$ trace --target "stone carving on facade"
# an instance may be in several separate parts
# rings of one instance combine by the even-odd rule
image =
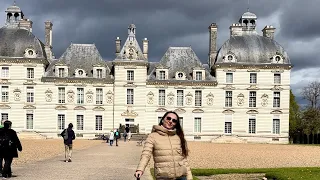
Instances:
[[[174,103],[174,94],[171,92],[167,95],[168,99],[168,103],[169,105],[173,105]]]
[[[268,105],[268,95],[267,94],[263,94],[261,98],[262,100],[261,104],[264,108],[265,107]]]
[[[205,112],[201,109],[195,109],[191,112],[196,113],[203,113]]]
[[[167,112],[168,110],[164,108],[159,108],[154,111],[156,112]]]
[[[86,93],[87,98],[86,96],[87,103],[92,103],[93,101],[93,92],[90,90],[89,89]]]
[[[271,71],[273,73],[283,73],[285,71],[282,69],[276,69]]]
[[[259,88],[258,89],[257,85],[251,85],[246,89],[249,90],[258,90]]]
[[[21,95],[21,90],[17,88],[13,91],[14,95],[14,100],[16,101],[20,101]]]
[[[36,109],[36,107],[32,105],[26,105],[22,108],[25,109]]]
[[[54,108],[57,110],[67,110],[67,107],[62,105],[59,105]]]
[[[256,68],[251,68],[246,71],[248,72],[260,72],[260,69]]]
[[[250,114],[257,114],[260,113],[256,110],[249,110],[245,113]]]
[[[244,104],[244,96],[241,92],[237,97],[237,105],[239,106],[243,106]]]
[[[46,102],[51,102],[52,100],[52,96],[53,92],[49,89],[48,88],[45,92],[45,96]]]
[[[86,108],[82,106],[77,106],[73,109],[76,110],[86,110]]]
[[[138,55],[138,51],[135,46],[134,47],[132,40],[129,44],[129,45],[124,52],[125,58],[128,59],[132,60],[136,60]]]
[[[207,99],[207,105],[212,106],[213,104],[214,95],[210,92],[206,97]]]
[[[9,79],[1,79],[0,82],[0,84],[10,84],[8,80]]]
[[[139,115],[133,110],[132,111],[132,107],[128,106],[126,111],[121,114],[121,116],[126,116],[135,117]]]
[[[227,109],[225,110],[221,113],[228,114],[234,114],[235,112],[235,111],[231,109]]]
[[[234,68],[228,68],[223,70],[225,72],[236,72],[236,69]]]
[[[187,105],[191,105],[192,104],[192,100],[193,96],[190,92],[186,95],[186,103]]]
[[[11,107],[9,105],[5,104],[0,104],[0,109],[11,109]]]
[[[71,90],[70,90],[67,92],[68,96],[68,102],[71,103],[74,101],[74,95],[75,93]]]
[[[224,87],[222,88],[225,90],[234,90],[236,88],[234,87],[230,84],[229,84]]]
[[[282,114],[282,111],[280,110],[274,110],[269,113],[271,114]]]
[[[274,87],[269,90],[271,90],[280,91],[284,89],[279,85],[274,85]]]
[[[179,109],[176,109],[173,111],[179,114],[185,113],[187,111],[181,108],[177,108]]]
[[[150,91],[147,95],[147,103],[149,104],[153,104],[154,98],[154,94]]]
[[[99,106],[95,107],[91,110],[96,111],[104,111],[105,109],[103,107]]]
[[[112,104],[113,102],[113,92],[110,90],[109,90],[106,95],[107,101],[106,99],[107,104]]]

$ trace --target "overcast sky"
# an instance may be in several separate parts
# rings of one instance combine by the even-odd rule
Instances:
[[[17,4],[22,10],[27,18],[33,20],[33,33],[44,42],[44,22],[50,19],[53,23],[53,50],[57,59],[71,43],[95,43],[104,59],[112,61],[115,57],[115,40],[118,35],[124,42],[127,37],[127,26],[133,22],[137,27],[137,37],[141,47],[141,42],[144,37],[149,38],[149,61],[159,61],[169,46],[191,46],[203,63],[207,63],[207,59],[209,39],[208,26],[214,21],[218,26],[218,48],[229,38],[229,26],[233,23],[237,23],[242,14],[248,10],[248,0],[90,0],[16,0]],[[291,77],[291,87],[296,95],[300,96],[299,90],[309,82],[320,77],[319,64],[320,58],[317,54],[320,43],[320,12],[318,8],[320,0],[250,0],[249,9],[258,16],[257,29],[260,34],[265,25],[272,25],[277,28],[275,38],[287,51],[294,66]],[[2,22],[0,19],[0,26],[3,26],[6,18],[4,11],[14,1],[6,0],[0,0],[0,12],[2,12]]]

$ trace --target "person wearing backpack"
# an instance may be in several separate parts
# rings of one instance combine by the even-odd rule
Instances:
[[[116,141],[116,146],[118,146],[118,139],[120,139],[120,134],[118,128],[114,134],[114,137]]]
[[[2,177],[7,178],[12,176],[11,166],[13,159],[18,157],[18,153],[17,150],[22,151],[22,147],[19,139],[17,135],[16,131],[12,130],[11,128],[12,122],[10,121],[5,121],[4,123],[4,127],[0,129],[0,152],[1,160],[3,157],[4,161],[4,165],[2,171]]]
[[[60,135],[62,136],[64,140],[65,150],[65,162],[72,162],[71,158],[72,154],[72,147],[73,141],[75,138],[75,134],[73,130],[72,131],[73,127],[73,125],[71,122],[68,126],[68,128],[63,130],[63,131]]]

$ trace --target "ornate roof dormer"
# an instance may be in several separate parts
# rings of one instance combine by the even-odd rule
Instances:
[[[13,5],[8,7],[5,12],[6,12],[7,18],[6,16],[5,26],[9,27],[13,27],[17,28],[19,25],[19,21],[23,19],[24,17],[24,15],[20,8],[17,6],[15,2],[14,3]]]
[[[239,22],[242,26],[243,31],[256,31],[256,26],[257,16],[255,14],[248,11],[244,13],[241,17],[239,21]]]
[[[143,53],[136,39],[136,27],[134,24],[130,24],[128,27],[128,37],[121,50],[119,54],[117,55],[116,60],[121,60],[134,61],[138,60],[139,61],[147,61],[147,59],[145,58]]]

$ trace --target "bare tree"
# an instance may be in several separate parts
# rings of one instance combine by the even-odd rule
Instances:
[[[305,99],[310,102],[311,108],[316,108],[318,107],[318,103],[320,99],[320,82],[316,81],[312,81],[308,86],[303,88],[302,93],[301,93],[304,99]]]

